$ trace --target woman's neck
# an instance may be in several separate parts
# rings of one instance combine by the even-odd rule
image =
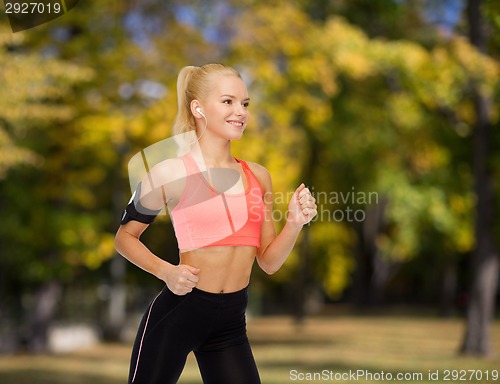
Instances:
[[[235,160],[231,154],[231,140],[208,140],[208,137],[207,140],[201,140],[195,148],[193,148],[192,155],[205,163],[208,167],[218,167],[227,165],[233,162]]]

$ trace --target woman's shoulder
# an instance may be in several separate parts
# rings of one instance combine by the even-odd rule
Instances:
[[[271,176],[268,170],[262,165],[254,162],[246,161],[247,165],[258,180],[265,191],[270,191],[271,189]]]
[[[164,185],[184,177],[186,176],[186,171],[181,158],[170,158],[162,161],[154,165],[148,173],[148,177],[153,178],[151,179],[156,180],[158,185]]]

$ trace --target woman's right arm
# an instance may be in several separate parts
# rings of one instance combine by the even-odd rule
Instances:
[[[115,237],[115,248],[120,254],[132,263],[155,276],[159,279],[165,282],[169,289],[174,293],[178,295],[184,295],[192,291],[198,280],[199,269],[185,264],[173,265],[153,254],[140,240],[140,236],[149,225],[133,220],[120,226]]]

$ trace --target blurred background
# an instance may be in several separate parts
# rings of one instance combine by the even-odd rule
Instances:
[[[384,367],[394,372],[402,365],[395,359],[389,368],[372,359],[387,352],[387,347],[364,360],[328,361],[316,366],[305,362],[304,351],[324,351],[350,334],[350,350],[343,346],[336,352],[357,354],[382,345],[382,339],[365,344],[370,331],[378,329],[389,339],[400,329],[414,342],[443,340],[407,358],[416,364],[432,350],[436,359],[446,352],[449,366],[411,365],[405,369],[422,371],[467,366],[461,356],[474,356],[470,368],[500,366],[495,350],[500,348],[498,265],[500,174],[500,2],[493,0],[294,0],[132,1],[104,0],[82,2],[62,17],[32,29],[13,34],[3,8],[0,31],[0,383],[19,383],[33,360],[101,345],[85,358],[101,361],[110,356],[121,356],[116,380],[102,379],[109,384],[126,379],[128,352],[141,314],[163,283],[117,256],[112,242],[122,213],[131,195],[126,164],[137,151],[170,136],[177,108],[175,81],[182,66],[219,62],[236,67],[250,90],[252,120],[241,141],[234,143],[234,155],[267,166],[273,179],[277,228],[282,226],[289,195],[301,181],[307,184],[318,201],[318,216],[303,232],[293,252],[281,270],[270,278],[255,267],[250,288],[249,331],[254,338],[267,383],[284,383],[289,369]],[[177,264],[177,245],[168,217],[162,216],[143,234],[144,241],[158,256]],[[43,371],[44,359],[29,383],[80,383],[77,378],[56,379]],[[293,349],[296,357],[274,364],[265,363]],[[110,369],[95,367],[94,384]],[[273,338],[280,338],[282,349],[272,353]],[[79,364],[64,368],[79,373]]]

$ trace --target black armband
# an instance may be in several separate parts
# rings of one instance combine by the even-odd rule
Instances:
[[[140,202],[141,190],[141,183],[139,183],[136,190],[133,194],[122,216],[120,223],[123,225],[133,220],[146,224],[151,224],[155,220],[156,216],[160,213],[161,209],[157,210],[153,210],[143,207]]]

